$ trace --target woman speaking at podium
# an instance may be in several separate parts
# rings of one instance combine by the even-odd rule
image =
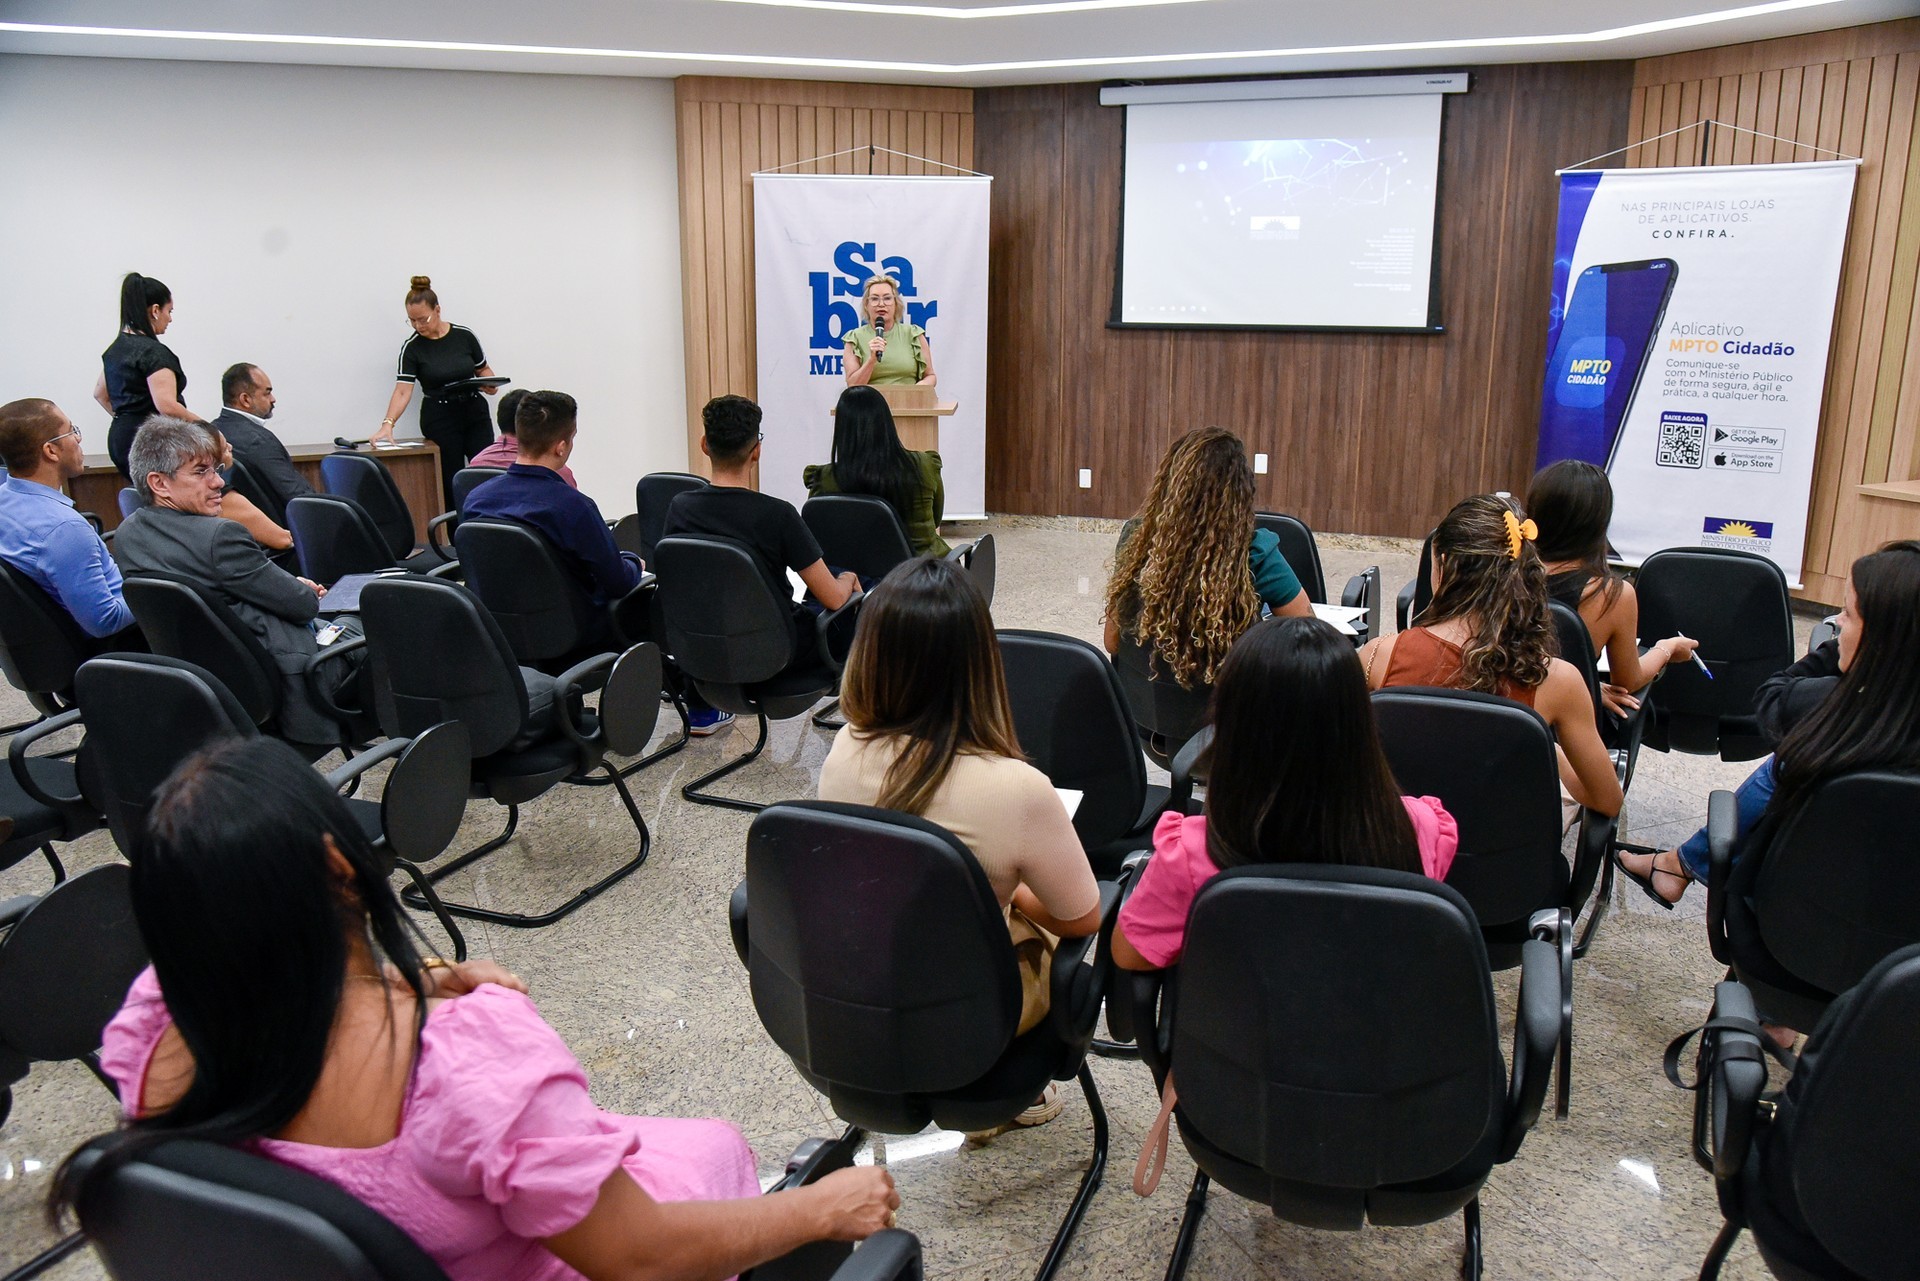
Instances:
[[[476,336],[467,328],[442,320],[438,299],[427,276],[413,276],[405,300],[405,313],[414,332],[401,348],[396,382],[384,420],[372,437],[373,441],[392,441],[395,422],[407,408],[417,382],[427,395],[419,417],[422,434],[439,447],[443,489],[448,506],[452,507],[452,476],[493,441],[492,419],[478,390],[445,391],[450,385],[493,374]]]
[[[848,386],[935,385],[936,379],[925,330],[904,321],[904,309],[895,280],[876,274],[866,280],[859,308],[865,324],[844,334],[845,351],[843,369]]]

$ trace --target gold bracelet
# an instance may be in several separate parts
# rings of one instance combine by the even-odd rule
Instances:
[[[428,955],[421,958],[422,970],[447,969],[452,968],[451,963],[437,956]]]

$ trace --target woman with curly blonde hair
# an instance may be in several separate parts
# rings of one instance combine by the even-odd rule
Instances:
[[[1557,656],[1559,646],[1549,610],[1545,567],[1534,546],[1538,528],[1509,497],[1487,493],[1462,500],[1443,519],[1432,536],[1433,599],[1416,627],[1368,642],[1360,653],[1370,687],[1430,686],[1488,693],[1517,701],[1536,710],[1554,732],[1559,745],[1562,782],[1573,802],[1607,815],[1618,814],[1624,798],[1609,755],[1600,738],[1591,695],[1580,672]]]
[[[1184,689],[1209,684],[1233,644],[1261,617],[1263,604],[1276,615],[1309,616],[1312,607],[1271,532],[1255,528],[1253,475],[1242,442],[1228,430],[1215,427],[1192,430],[1175,440],[1161,461],[1142,510],[1122,530],[1106,599],[1105,646],[1110,654],[1118,650],[1123,636],[1143,646]]]

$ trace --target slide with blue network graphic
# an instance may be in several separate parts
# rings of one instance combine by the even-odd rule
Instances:
[[[1436,95],[1190,103],[1128,107],[1119,322],[1155,326],[1429,328],[1441,99]]]

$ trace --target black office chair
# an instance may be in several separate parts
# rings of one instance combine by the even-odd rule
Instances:
[[[1920,775],[1871,770],[1827,778],[1773,833],[1763,849],[1746,850],[1741,857],[1760,861],[1738,876],[1733,865],[1735,806],[1733,793],[1718,790],[1709,797],[1708,931],[1711,950],[1752,993],[1769,1020],[1799,1029],[1812,1028],[1833,1001],[1889,954],[1920,941]]]
[[[446,1281],[446,1274],[403,1230],[332,1182],[262,1156],[198,1140],[173,1139],[141,1153],[90,1187],[78,1210],[83,1229],[115,1281],[175,1281],[187,1277],[272,1277],[282,1281]],[[920,1243],[912,1234],[895,1229],[882,1231],[855,1248],[843,1244],[826,1252],[842,1262],[835,1268],[802,1250],[743,1274],[742,1281],[921,1281]],[[77,1156],[81,1172],[91,1170],[101,1157],[100,1140]],[[798,1185],[812,1173],[794,1170],[770,1191]]]
[[[851,570],[865,582],[875,582],[913,555],[903,524],[895,511],[882,498],[861,494],[831,494],[808,499],[801,509],[802,518],[822,549],[824,561],[837,570]],[[952,548],[945,558],[966,568],[990,607],[992,602],[996,564],[991,533],[978,540]]]
[[[564,918],[639,868],[650,853],[650,832],[609,755],[637,756],[650,740],[658,716],[661,675],[660,651],[650,643],[592,657],[555,677],[518,665],[503,633],[477,597],[461,585],[420,576],[399,576],[369,582],[360,597],[366,640],[383,683],[378,697],[382,726],[392,737],[410,736],[449,720],[465,725],[470,739],[472,794],[507,806],[507,823],[501,835],[431,870],[426,878],[434,884],[506,844],[516,832],[520,805],[598,769],[607,773],[641,841],[633,857],[546,913],[521,914],[457,903],[444,905],[454,914],[514,927],[539,927]],[[581,696],[592,687],[598,690],[598,708],[585,709]],[[425,901],[412,887],[401,896],[411,906]]]
[[[0,870],[10,868],[38,849],[48,864],[56,885],[66,880],[66,872],[53,844],[73,841],[103,826],[98,780],[92,751],[84,741],[75,751],[54,755],[30,755],[33,744],[72,725],[74,718],[70,708],[17,729],[7,743],[8,769],[0,772],[0,817],[12,822],[0,840]]]
[[[1712,674],[1711,680],[1690,663],[1669,664],[1652,696],[1644,743],[1655,750],[1717,755],[1728,762],[1758,759],[1771,750],[1754,717],[1754,696],[1762,683],[1796,661],[1792,614],[1785,576],[1776,564],[1762,556],[1728,550],[1681,548],[1657,552],[1644,561],[1636,578],[1641,638],[1686,635],[1699,641],[1698,655]]]
[[[1696,1158],[1714,1176],[1725,1224],[1703,1263],[1701,1281],[1713,1281],[1741,1230],[1748,1229],[1768,1270],[1784,1281],[1896,1281],[1920,1275],[1920,1178],[1913,1155],[1920,1150],[1920,1099],[1910,1086],[1915,1028],[1920,1025],[1920,947],[1906,947],[1884,958],[1829,1009],[1809,1036],[1793,1076],[1777,1100],[1762,1097],[1768,1074],[1753,996],[1736,982],[1719,983],[1702,1051],[1695,1128]]]
[[[413,515],[391,474],[379,460],[361,452],[339,451],[321,458],[322,477],[327,491],[357,504],[369,515],[387,547],[389,562],[424,572],[445,561],[432,547],[417,543]]]
[[[813,652],[796,656],[791,605],[771,593],[747,550],[724,540],[673,536],[662,539],[655,548],[659,580],[658,599],[667,649],[677,667],[707,702],[730,713],[755,716],[758,736],[751,750],[682,786],[681,795],[699,803],[756,812],[765,805],[715,793],[707,785],[744,767],[765,749],[771,719],[787,719],[807,712],[823,697],[835,693],[861,595],[857,593],[837,610],[814,616]]]
[[[34,1062],[80,1061],[113,1093],[116,1086],[102,1071],[97,1055],[104,1029],[124,1001],[128,988],[148,961],[129,902],[127,865],[112,863],[77,875],[42,894],[0,900],[0,1026],[0,1124],[10,1115],[12,1087],[25,1078]]]
[[[1474,692],[1420,687],[1392,687],[1372,695],[1382,745],[1402,793],[1438,796],[1459,826],[1459,847],[1446,881],[1471,906],[1481,925],[1489,961],[1498,970],[1522,964],[1527,943],[1539,936],[1541,912],[1553,914],[1551,938],[1559,948],[1568,998],[1558,1039],[1561,1057],[1556,1112],[1564,1118],[1570,1102],[1572,961],[1590,945],[1598,914],[1590,920],[1587,936],[1577,945],[1572,927],[1607,862],[1616,821],[1587,810],[1582,812],[1575,862],[1570,875],[1562,849],[1559,778],[1553,733],[1537,712],[1514,701]]]
[[[80,664],[95,651],[97,643],[80,628],[69,612],[24,574],[4,561],[0,561],[0,671],[11,685],[22,693],[41,716],[54,715],[70,706],[72,681]]]
[[[1144,751],[1165,769],[1205,723],[1212,694],[1212,684],[1200,684],[1191,689],[1181,687],[1163,667],[1159,659],[1125,633],[1112,659],[1123,695],[1135,721]]]
[[[664,527],[667,511],[673,499],[683,492],[709,487],[709,480],[695,474],[674,472],[644,474],[636,484],[636,495],[637,545],[634,549],[651,568],[655,561],[655,549],[664,535]]]
[[[1176,969],[1132,976],[1135,1027],[1157,1084],[1175,1074],[1178,1132],[1198,1168],[1166,1276],[1172,1281],[1185,1274],[1212,1181],[1302,1226],[1355,1232],[1365,1225],[1423,1225],[1465,1209],[1465,1278],[1481,1276],[1479,1192],[1494,1165],[1511,1160],[1541,1113],[1567,990],[1550,942],[1535,937],[1523,945],[1512,1076],[1506,1073],[1486,953],[1472,911],[1459,894],[1422,876],[1370,868],[1270,864],[1229,869],[1203,887],[1191,907],[1183,957]]]
[[[1268,512],[1255,512],[1256,526],[1278,536],[1281,551],[1312,603],[1330,604],[1324,573],[1313,532],[1306,524],[1293,516]],[[1347,580],[1339,603],[1344,606],[1366,609],[1364,620],[1355,624],[1356,644],[1363,644],[1372,637],[1381,634],[1381,590],[1379,565],[1373,565]]]
[[[237,460],[226,471],[224,479],[224,489],[249,500],[274,523],[286,529],[287,523],[285,507],[274,493],[261,483],[243,463]]]
[[[351,574],[377,573],[396,567],[386,543],[366,512],[353,502],[334,495],[303,495],[294,497],[287,505],[289,531],[293,536],[301,576],[328,586]]]
[[[1118,672],[1097,647],[1075,638],[1039,631],[997,630],[1017,737],[1026,756],[1055,786],[1084,793],[1072,821],[1098,877],[1112,880],[1126,854],[1148,846],[1153,825],[1169,803],[1169,788],[1149,785],[1138,734]]]
[[[1432,601],[1432,532],[1423,540],[1415,578],[1403,586],[1397,596],[1397,624],[1399,630],[1407,630],[1426,610]]]
[[[745,879],[735,892],[731,913],[736,948],[748,970],[755,1009],[771,1038],[841,1117],[858,1130],[911,1135],[934,1123],[947,1130],[980,1131],[1005,1123],[1033,1104],[1050,1081],[1079,1080],[1094,1123],[1094,1156],[1039,1272],[1040,1281],[1053,1276],[1102,1177],[1108,1141],[1107,1121],[1086,1057],[1104,988],[1120,887],[1102,886],[1102,928],[1095,936],[1061,941],[1051,966],[1051,1007],[1043,1022],[1017,1037],[1021,984],[1002,911],[979,863],[954,835],[919,817],[861,806],[787,801],[756,816],[748,835]]]
[[[122,585],[125,598],[155,654],[186,661],[206,670],[237,699],[255,725],[271,735],[285,738],[280,718],[283,695],[279,665],[251,630],[211,588],[181,576],[153,574],[128,577]],[[306,662],[305,675],[315,693],[315,704],[333,723],[338,738],[327,744],[291,740],[300,751],[315,758],[336,747],[346,748],[371,736],[370,711],[343,705],[326,687],[327,664],[341,662],[365,643],[355,637],[320,649]]]
[[[647,612],[655,584],[650,574],[623,599],[597,606],[540,533],[516,522],[478,518],[460,523],[454,537],[466,584],[489,610],[507,640],[518,663],[554,675],[582,660],[603,652],[618,652],[647,638]],[[674,705],[683,725],[678,738],[619,771],[623,778],[684,748],[691,734],[683,701],[675,696]]]
[[[504,474],[507,469],[500,467],[466,467],[457,471],[451,481],[453,509],[435,516],[429,521],[427,529],[428,543],[437,555],[447,561],[457,560],[457,556],[450,542],[459,525],[461,512],[469,495],[481,485]]]

